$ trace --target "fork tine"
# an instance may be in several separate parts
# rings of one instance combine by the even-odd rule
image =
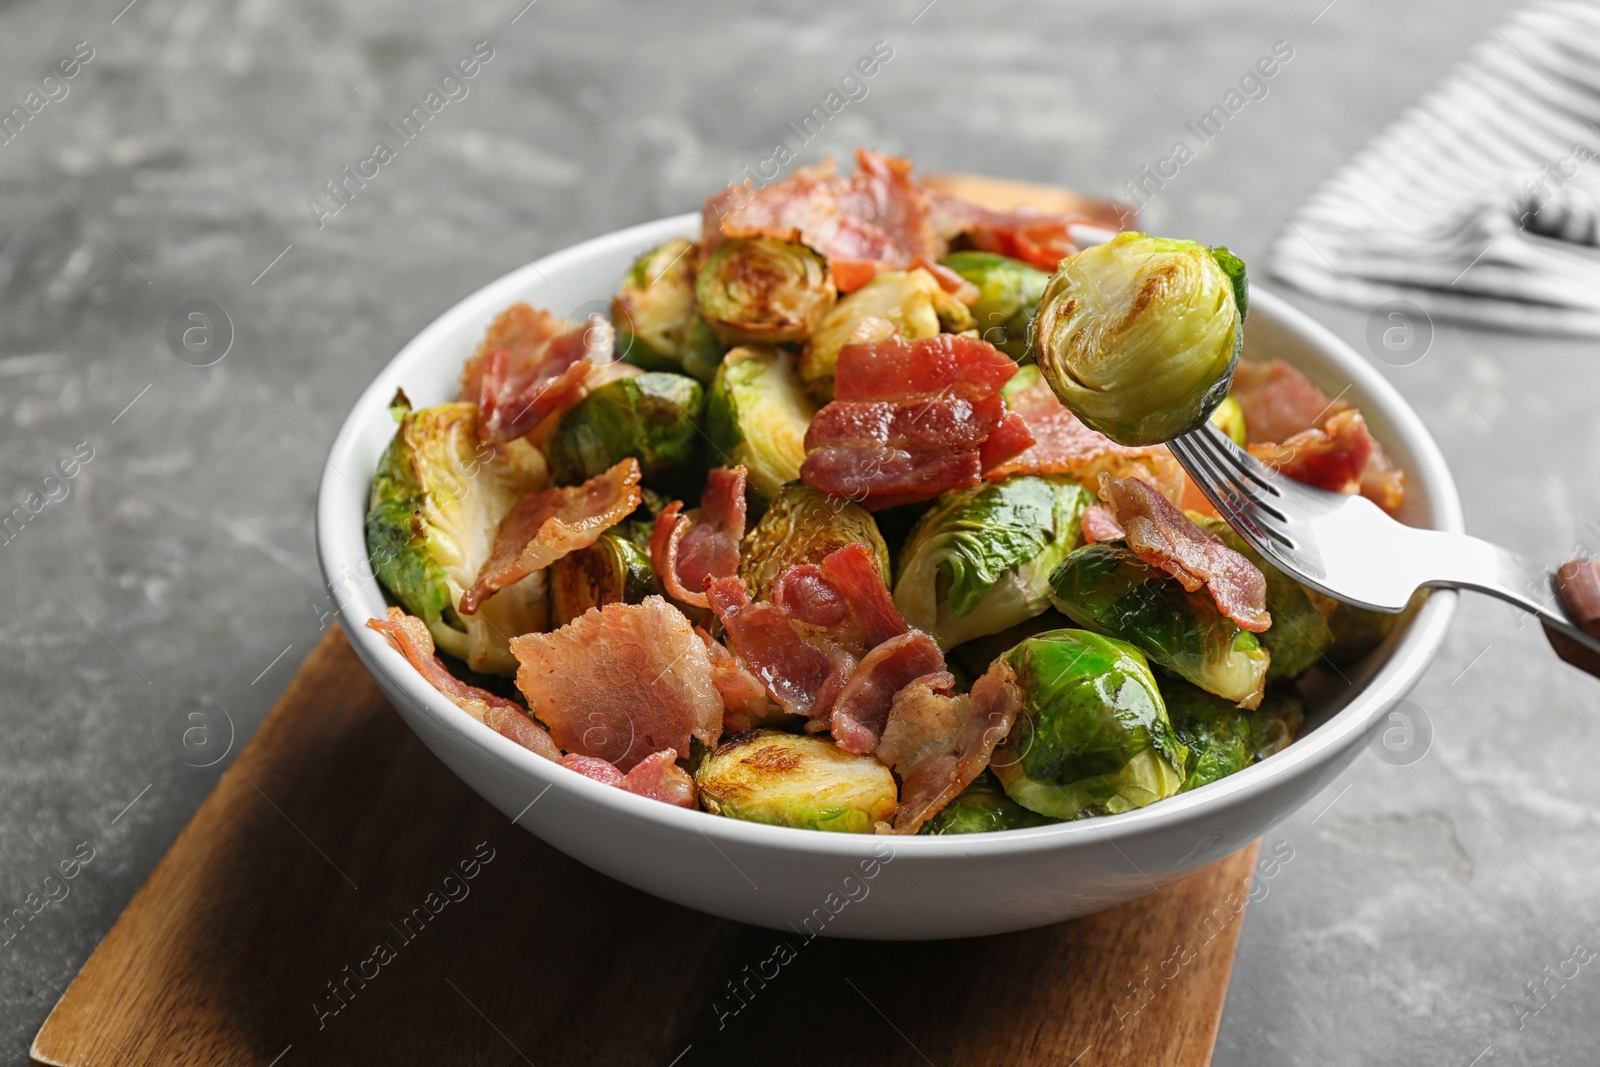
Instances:
[[[1287,520],[1277,511],[1263,504],[1248,484],[1240,484],[1240,475],[1234,474],[1239,464],[1226,462],[1219,450],[1208,447],[1208,436],[1203,430],[1181,436],[1169,442],[1169,447],[1184,465],[1197,485],[1227,521],[1261,551],[1273,555],[1279,551],[1295,549],[1295,543],[1285,530],[1279,529],[1272,520],[1283,523]]]
[[[1249,469],[1247,463],[1259,467],[1259,463],[1242,451],[1219,431],[1208,434],[1197,435],[1196,449],[1211,459],[1211,468],[1225,472],[1238,471],[1275,496],[1282,496],[1281,491],[1255,471]],[[1231,474],[1229,480],[1234,489],[1247,500],[1249,504],[1281,524],[1288,524],[1287,514],[1265,499],[1247,482],[1241,482],[1241,474]],[[1243,462],[1238,456],[1243,455]]]

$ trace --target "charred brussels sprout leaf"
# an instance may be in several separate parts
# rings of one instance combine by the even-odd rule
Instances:
[[[552,628],[562,626],[593,608],[616,602],[638,603],[648,596],[663,593],[648,554],[650,527],[648,523],[626,523],[608,531],[593,545],[562,557],[549,567],[549,589]]]
[[[894,589],[895,602],[910,625],[929,633],[946,649],[973,639],[999,632],[1048,609],[1051,570],[1078,544],[1081,514],[1092,498],[1076,483],[1044,477],[1018,476],[944,494],[925,512],[903,546]]]
[[[882,574],[889,575],[889,554],[871,513],[853,502],[827,495],[796,480],[782,487],[774,496],[761,520],[746,534],[741,544],[740,572],[755,599],[767,599],[773,584],[784,569],[797,564],[817,563],[833,551],[853,543],[862,543],[872,550]]]
[[[1394,628],[1401,615],[1377,612],[1344,603],[1305,587],[1301,588],[1325,619],[1333,641],[1324,653],[1335,666],[1344,667],[1354,664],[1378,647]]]
[[[644,483],[670,492],[681,487],[695,457],[700,436],[697,424],[703,404],[703,389],[697,381],[679,374],[652,372],[611,381],[591,393],[563,416],[547,444],[547,454],[556,483],[564,485],[579,484],[630,456],[638,458]]]
[[[1272,617],[1272,626],[1257,638],[1272,655],[1267,675],[1268,681],[1291,680],[1299,677],[1318,663],[1333,643],[1333,633],[1304,587],[1268,562],[1221,519],[1203,519],[1201,524],[1250,561],[1261,571],[1266,581],[1266,605]]]
[[[1072,819],[1084,814],[1121,813],[1176,794],[1182,785],[1188,754],[1173,732],[1161,696],[1144,656],[1130,644],[1097,634],[1071,629],[1045,632],[1018,644],[1004,656],[1017,673],[1024,703],[1008,738],[997,749],[989,764],[1011,798],[1032,811],[1058,819]]]
[[[1246,446],[1248,441],[1247,427],[1242,406],[1236,398],[1230,395],[1225,397],[1209,417],[1211,423],[1219,428],[1236,444],[1242,448]]]
[[[871,833],[875,823],[892,819],[897,803],[897,788],[891,771],[873,756],[853,755],[819,737],[770,731],[758,731],[733,736],[700,764],[696,777],[702,805],[711,813],[754,822],[808,829],[858,833]]]
[[[625,360],[648,370],[681,371],[708,383],[721,359],[723,346],[700,316],[695,299],[695,270],[697,258],[694,243],[684,238],[676,238],[640,256],[626,275],[612,302],[611,316],[616,332],[616,349]]]
[[[1251,716],[1255,713],[1246,711],[1175,676],[1163,675],[1159,681],[1173,729],[1189,752],[1182,791],[1187,791],[1220,779],[1244,768],[1254,761],[1256,745]]]
[[[941,261],[979,289],[979,300],[969,309],[980,336],[1014,359],[1020,360],[1029,354],[1028,337],[1032,320],[1050,276],[1018,260],[994,253],[978,251],[959,251]]]
[[[1056,821],[1022,807],[1006,795],[998,780],[986,770],[965,790],[951,801],[923,827],[920,833],[928,835],[962,834],[1023,828],[1049,824]]]
[[[510,441],[501,452],[477,437],[477,405],[458,401],[416,411],[401,405],[398,430],[380,459],[373,481],[365,527],[367,546],[378,580],[408,612],[426,622],[438,648],[467,662],[476,671],[511,674],[518,666],[508,647],[509,637],[544,629],[547,620],[543,575],[534,575],[491,596],[476,615],[460,616],[457,610],[462,594],[475,583],[479,569],[488,557],[498,523],[524,492],[542,488],[546,481],[545,463],[539,452],[524,440]]]
[[[1120,542],[1101,542],[1072,551],[1051,576],[1051,602],[1078,625],[1116,636],[1136,646],[1155,663],[1203,688],[1238,704],[1254,707],[1261,697],[1270,658],[1254,636],[1220,613],[1205,592],[1188,593],[1171,577],[1140,560]]]
[[[713,463],[746,466],[749,486],[763,499],[771,499],[784,484],[799,478],[800,467],[805,457],[805,434],[816,410],[796,378],[791,354],[770,346],[746,346],[729,351],[714,379],[707,404],[705,432],[714,450]]]
[[[1292,690],[1274,689],[1268,691],[1260,706],[1245,713],[1251,726],[1255,759],[1263,760],[1287,747],[1299,736],[1304,724],[1304,713],[1302,701]]]
[[[1034,324],[1033,353],[1053,391],[1084,423],[1122,445],[1139,446],[1163,442],[1201,425],[1227,394],[1242,343],[1242,311],[1236,294],[1243,291],[1242,263],[1236,281],[1209,248],[1195,242],[1156,238],[1128,231],[1105,243],[1064,259],[1044,292]]]
[[[701,313],[717,336],[729,344],[761,342],[775,343],[805,341],[838,297],[826,260],[804,245],[765,237],[730,239],[719,245],[699,270],[694,289]]]
[[[957,300],[944,292],[932,274],[922,269],[883,273],[861,288],[844,296],[817,326],[801,358],[799,367],[802,380],[821,396],[829,396],[840,349],[846,344],[871,342],[898,336],[911,340],[931,337],[941,332],[959,332],[973,325],[970,312]]]

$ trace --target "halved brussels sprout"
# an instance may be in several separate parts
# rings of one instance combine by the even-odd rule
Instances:
[[[1299,736],[1304,724],[1303,701],[1291,690],[1275,688],[1268,691],[1259,707],[1245,712],[1251,725],[1256,760],[1263,760],[1287,747]]]
[[[698,382],[681,374],[651,372],[615,380],[600,387],[563,415],[545,447],[555,482],[562,485],[579,484],[631,456],[638,458],[644,483],[670,493],[682,487],[696,455],[700,436],[698,425],[705,393]]]
[[[1246,446],[1248,441],[1248,432],[1242,405],[1234,396],[1230,395],[1225,397],[1209,417],[1210,422],[1219,428],[1236,444],[1242,448]]]
[[[891,820],[899,799],[892,771],[873,756],[849,754],[821,737],[762,730],[736,735],[703,760],[695,776],[702,805],[710,812],[737,819],[798,828],[857,833],[871,833],[876,823]]]
[[[1048,609],[1051,570],[1078,545],[1080,516],[1092,499],[1084,489],[1070,480],[1032,476],[1017,476],[945,494],[936,499],[912,530],[902,550],[893,596],[908,624],[933,635],[944,650],[984,635],[997,633]]]
[[[783,486],[772,498],[760,521],[745,536],[740,547],[740,572],[755,599],[767,599],[773,584],[784,569],[797,564],[817,563],[834,551],[853,543],[862,543],[872,550],[882,575],[889,575],[889,552],[870,512],[849,500],[831,497],[796,480]]]
[[[1021,360],[1028,354],[1029,329],[1050,275],[1016,259],[994,253],[972,250],[955,252],[941,261],[979,289],[979,300],[969,309],[980,336],[1014,359]]]
[[[1051,575],[1051,600],[1055,607],[1079,625],[1122,638],[1142,650],[1153,662],[1205,689],[1247,708],[1260,702],[1270,659],[1254,634],[1243,630],[1221,613],[1203,590],[1188,594],[1172,577],[1139,559],[1120,542],[1099,542],[1070,553]]]
[[[1193,516],[1195,521],[1218,536],[1228,545],[1251,561],[1262,573],[1266,581],[1266,605],[1273,620],[1270,628],[1257,636],[1259,641],[1270,653],[1271,661],[1266,677],[1268,681],[1291,680],[1299,677],[1318,663],[1333,643],[1334,635],[1305,587],[1279,570],[1267,561],[1223,520]]]
[[[805,245],[764,237],[728,239],[718,246],[698,271],[694,289],[701,313],[717,336],[729,344],[763,342],[773,343],[805,341],[835,302],[838,294],[826,261]]]
[[[1125,446],[1158,444],[1200,426],[1228,393],[1242,343],[1245,282],[1242,264],[1224,249],[1213,250],[1192,241],[1163,239],[1126,231],[1107,242],[1064,259],[1042,296],[1032,335],[1034,355],[1054,392],[1085,424]]]
[[[1372,611],[1347,604],[1303,586],[1303,591],[1325,619],[1333,641],[1323,653],[1334,666],[1345,667],[1354,664],[1378,647],[1395,627],[1402,615]]]
[[[931,273],[920,268],[909,271],[881,273],[864,287],[846,295],[817,325],[800,359],[800,378],[820,396],[831,397],[831,385],[840,349],[846,344],[871,342],[897,336],[910,340],[932,337],[941,332],[958,332],[973,327],[972,315],[960,301],[945,293]]]
[[[771,499],[785,483],[798,479],[805,454],[804,435],[817,410],[796,379],[792,355],[772,346],[743,346],[728,352],[711,386],[706,412],[705,433],[714,449],[713,462],[729,466],[742,465],[747,469],[749,486],[763,499]]]
[[[402,421],[378,463],[365,522],[367,548],[377,578],[409,613],[425,621],[438,648],[484,673],[513,674],[518,666],[507,645],[510,637],[547,628],[544,575],[536,574],[489,597],[477,614],[462,616],[457,610],[462,594],[476,582],[478,572],[490,553],[498,524],[524,492],[541,489],[548,479],[543,456],[525,440],[512,440],[498,450],[477,436],[477,404],[456,401],[412,412],[401,394],[394,409]]]
[[[640,256],[625,276],[612,302],[611,318],[614,325],[616,350],[624,360],[649,370],[682,371],[706,383],[714,374],[724,347],[699,315],[695,300],[696,244],[684,238],[676,238]]]
[[[548,577],[552,628],[563,626],[591,608],[617,602],[640,603],[646,596],[663,594],[648,552],[651,526],[643,522],[627,522],[606,532],[593,545],[562,557],[550,566]]]
[[[1017,673],[1024,704],[1008,737],[996,750],[989,765],[1012,799],[1032,811],[1059,819],[1072,819],[1084,814],[1121,813],[1173,795],[1182,787],[1188,753],[1173,732],[1159,691],[1144,656],[1130,644],[1102,635],[1071,629],[1045,632],[1018,644],[1004,656]]]
[[[1254,762],[1256,746],[1250,713],[1173,675],[1161,675],[1159,682],[1173,729],[1189,753],[1182,791],[1187,791],[1230,775]]]
[[[998,780],[986,770],[918,831],[926,835],[942,835],[996,831],[1046,825],[1056,821],[1022,807],[1006,795]]]

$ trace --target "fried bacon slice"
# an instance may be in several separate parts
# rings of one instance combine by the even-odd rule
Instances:
[[[645,797],[685,808],[697,808],[697,790],[691,776],[676,764],[677,752],[669,748],[645,757],[625,774],[613,764],[603,759],[574,754],[561,757],[561,765],[592,779]]]
[[[925,500],[947,490],[970,487],[979,483],[986,465],[1002,464],[1032,444],[1032,436],[1020,415],[1007,411],[999,392],[1016,372],[1016,364],[985,340],[942,333],[936,337],[909,341],[898,337],[841,348],[834,382],[835,399],[819,411],[807,430],[801,476],[808,485],[834,496],[856,498],[870,511]]]
[[[797,168],[788,178],[752,190],[749,184],[728,186],[707,200],[702,215],[701,255],[707,255],[726,238],[769,237],[805,244],[827,258],[836,284],[844,293],[860,288],[884,271],[921,267],[933,273],[945,290],[960,295],[968,304],[977,299],[977,290],[953,271],[937,264],[949,249],[933,223],[930,195],[913,180],[911,161],[867,149],[857,149],[857,173],[848,180],[838,175],[831,156],[817,166]]]
[[[1118,477],[1138,477],[1156,487],[1164,496],[1176,503],[1182,498],[1185,475],[1177,460],[1164,445],[1133,447],[1120,445],[1083,424],[1058,398],[1041,376],[1007,399],[1009,410],[1025,422],[1034,440],[1032,446],[986,472],[987,479],[996,480],[1018,474],[1067,474],[1092,491],[1097,491],[1102,472]]]
[[[1220,611],[1244,629],[1258,633],[1269,629],[1272,620],[1266,608],[1266,582],[1260,570],[1248,559],[1225,544],[1220,538],[1191,521],[1168,500],[1142,480],[1101,475],[1100,497],[1110,505],[1120,526],[1126,531],[1126,544],[1138,558],[1176,578],[1189,593],[1205,587]]]
[[[1080,529],[1084,544],[1091,544],[1103,541],[1121,540],[1127,535],[1111,510],[1102,504],[1094,504],[1085,508],[1080,518]]]
[[[710,606],[703,589],[711,579],[737,575],[740,558],[739,546],[746,529],[746,467],[718,467],[711,471],[704,487],[697,521],[682,513],[682,501],[672,501],[658,517],[651,537],[650,552],[652,564],[666,592],[676,600],[702,609]]]
[[[723,701],[723,724],[726,731],[735,733],[750,730],[768,714],[770,703],[766,688],[760,679],[750,672],[740,660],[702,628],[696,626],[695,631],[706,646],[713,673],[713,681]]]
[[[1251,454],[1295,479],[1322,488],[1364,495],[1392,514],[1403,505],[1405,494],[1404,474],[1371,435],[1364,421],[1350,404],[1339,398],[1332,398],[1294,366],[1280,359],[1260,362],[1241,361],[1236,368],[1231,392],[1243,409]]]
[[[859,661],[832,708],[830,732],[841,749],[858,754],[869,754],[875,751],[887,721],[895,694],[916,679],[945,670],[945,659],[935,640],[921,631],[911,630],[878,644]]]
[[[1021,260],[1040,270],[1054,272],[1062,259],[1077,252],[1078,248],[1072,239],[1070,228],[1075,225],[1099,226],[1104,224],[1085,215],[1043,213],[1023,205],[1006,211],[990,209],[941,191],[931,189],[928,193],[935,229],[943,236],[978,249]]]
[[[459,611],[471,616],[489,596],[570,553],[588,547],[638,507],[642,499],[639,483],[641,474],[637,459],[630,457],[578,486],[555,487],[523,495],[498,525],[491,554],[480,569],[475,585],[462,596]]]
[[[566,751],[609,761],[626,773],[650,754],[669,748],[687,753],[691,737],[713,746],[722,729],[723,702],[716,686],[708,650],[685,617],[662,597],[652,595],[639,604],[612,603],[590,610],[560,629],[547,634],[529,634],[511,638],[510,647],[520,664],[515,680],[537,718],[549,725],[553,739]]]
[[[898,834],[914,834],[986,769],[995,747],[1008,735],[1022,704],[1022,693],[1012,666],[997,660],[965,695],[952,695],[953,677],[945,672],[937,672],[915,679],[895,694],[876,753],[901,778],[902,788],[892,830]]]
[[[498,732],[539,755],[558,761],[562,754],[549,734],[515,702],[458,680],[435,653],[435,645],[426,624],[396,607],[389,607],[387,620],[369,619],[367,625],[383,634],[394,648],[401,653],[428,682],[460,708]]]
[[[614,340],[610,326],[598,318],[586,323],[573,323],[519,301],[495,318],[479,347],[463,368],[460,399],[477,402],[479,439],[501,444],[534,431],[548,419],[567,410],[600,384],[640,370],[614,359]]]

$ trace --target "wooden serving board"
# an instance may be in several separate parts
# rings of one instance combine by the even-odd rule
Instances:
[[[1247,891],[1255,845],[1141,901],[1038,931],[970,940],[916,943],[797,942],[794,937],[714,918],[647,896],[582,867],[512,824],[440,765],[392,711],[337,630],[326,637],[55,1007],[33,1044],[33,1061],[51,1065],[539,1064],[609,1065],[810,1064],[1202,1065],[1209,1063],[1242,918],[1199,928],[1229,893]]]

